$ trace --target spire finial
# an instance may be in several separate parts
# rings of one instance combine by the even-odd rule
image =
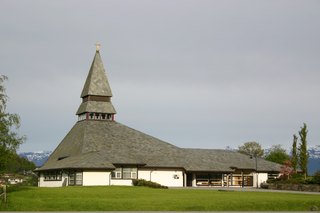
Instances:
[[[99,51],[99,47],[100,45],[98,41],[95,45],[97,46],[97,50],[95,51]]]

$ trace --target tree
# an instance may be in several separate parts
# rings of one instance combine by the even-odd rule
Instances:
[[[298,162],[299,166],[302,171],[303,175],[304,173],[305,179],[307,176],[307,165],[309,156],[309,152],[307,152],[307,139],[306,139],[308,131],[307,128],[306,124],[304,123],[303,127],[299,127],[301,128],[300,132],[299,130],[300,142],[299,146],[300,145],[298,149],[299,151],[299,155]]]
[[[33,170],[37,167],[36,166],[31,160],[31,162],[25,158],[23,157],[21,157],[16,153],[15,152],[7,162],[6,165],[6,172],[11,173],[17,173],[23,170],[28,171]]]
[[[283,166],[282,164],[280,171],[279,171],[281,174],[279,178],[282,179],[289,179],[291,174],[295,174],[296,173],[294,169],[292,168],[292,164],[291,159],[290,159],[286,161],[285,161]]]
[[[269,152],[265,159],[266,160],[277,163],[281,164],[285,164],[284,161],[286,161],[290,159],[288,154],[287,154],[285,149],[279,144],[280,145],[272,145],[272,146],[269,150]]]
[[[8,80],[9,79],[5,76],[3,74],[1,78],[0,76],[0,171],[1,171],[5,170],[6,166],[6,164],[11,156],[16,152],[20,145],[26,141],[26,136],[24,136],[20,137],[17,132],[13,130],[18,130],[20,126],[20,119],[19,115],[15,114],[11,114],[6,112],[6,105],[9,98],[6,93],[6,90],[2,83],[6,80]],[[13,126],[16,129],[12,130]]]
[[[292,166],[294,169],[296,173],[297,171],[298,158],[297,147],[297,140],[298,138],[294,133],[293,138],[292,153]]]
[[[255,142],[247,142],[242,146],[238,146],[238,150],[236,150],[240,153],[248,155],[252,155],[256,157],[262,157],[264,153],[264,151],[259,143]]]

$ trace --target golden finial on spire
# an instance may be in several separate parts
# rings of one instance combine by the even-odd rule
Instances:
[[[97,46],[97,50],[95,51],[99,51],[99,47],[100,45],[98,41],[97,44],[94,44]]]

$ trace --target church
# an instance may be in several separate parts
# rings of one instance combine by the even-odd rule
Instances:
[[[99,42],[84,86],[81,95],[82,101],[76,113],[79,119],[41,168],[35,170],[39,176],[38,187],[57,187],[68,186],[123,185],[132,186],[132,179],[143,179],[171,187],[260,187],[261,183],[265,182],[271,174],[279,173],[280,165],[260,158],[251,158],[247,155],[228,150],[208,149],[198,149],[180,148],[115,121],[116,111],[111,101],[112,93],[99,51]]]

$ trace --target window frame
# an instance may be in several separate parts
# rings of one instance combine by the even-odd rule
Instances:
[[[81,170],[69,170],[68,181],[68,185],[71,186],[82,186],[83,184],[83,171]],[[78,181],[77,178],[77,174],[80,174],[81,178],[81,183],[78,184],[77,181]],[[73,184],[71,184],[71,181],[73,181]],[[73,175],[73,179],[71,178]]]
[[[43,173],[44,177],[44,181],[62,181],[62,173],[59,171],[48,171]]]
[[[127,180],[138,179],[138,170],[137,166],[116,166],[116,167],[111,173],[111,179],[120,179]],[[131,169],[131,171],[126,171],[127,169]],[[130,178],[129,179],[128,174],[130,174]]]

